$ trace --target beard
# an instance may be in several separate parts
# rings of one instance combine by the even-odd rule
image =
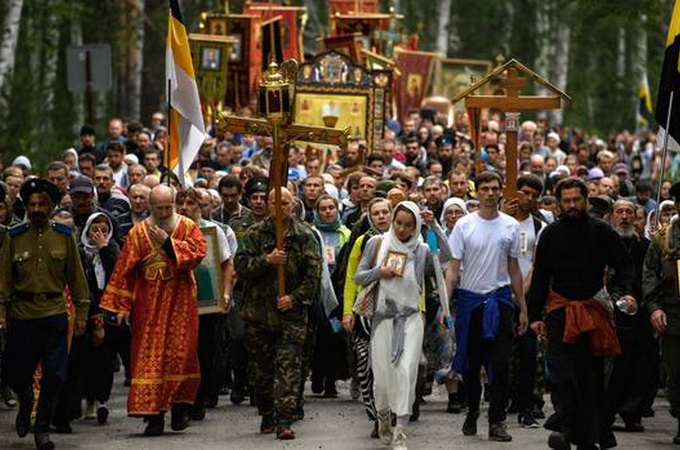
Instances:
[[[564,220],[569,223],[574,224],[578,224],[584,222],[588,217],[587,211],[574,208],[568,210],[563,212],[561,216],[560,215],[561,220]]]
[[[167,218],[162,219],[156,218],[158,217],[153,216],[153,221],[155,225],[167,232],[170,233],[173,231],[176,223],[177,213],[173,212],[171,216]]]
[[[635,227],[631,225],[626,225],[624,226],[614,226],[615,231],[617,232],[622,239],[630,239],[636,236]]]
[[[34,212],[29,214],[29,218],[31,222],[35,224],[40,226],[45,225],[48,221],[48,216],[46,213],[40,212]]]

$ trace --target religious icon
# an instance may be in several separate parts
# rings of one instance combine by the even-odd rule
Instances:
[[[201,69],[208,71],[220,71],[222,57],[220,48],[212,47],[203,47],[201,50]]]
[[[335,253],[335,248],[333,247],[326,247],[324,248],[325,252],[325,259],[328,265],[332,266],[335,265],[336,256]]]
[[[406,91],[408,96],[413,97],[417,97],[420,95],[422,83],[423,79],[421,74],[409,73],[407,81],[407,89]]]
[[[230,61],[233,62],[238,63],[242,62],[242,50],[243,34],[234,34],[230,37],[236,38],[236,42],[232,45],[231,50]]]
[[[207,250],[206,255],[199,266],[193,271],[197,282],[198,294],[198,304],[199,314],[206,314],[224,311],[223,281],[219,251],[219,244],[215,227],[201,227],[201,233],[205,236]]]
[[[309,80],[312,75],[313,69],[314,68],[310,65],[304,65],[302,68],[302,73],[304,80]]]
[[[398,276],[402,277],[405,267],[407,259],[407,254],[400,252],[389,250],[386,255],[385,260],[385,266],[392,268],[396,272]]]
[[[361,83],[361,82],[363,78],[363,74],[361,69],[357,67],[357,68],[354,69],[353,74],[354,81],[357,83]]]

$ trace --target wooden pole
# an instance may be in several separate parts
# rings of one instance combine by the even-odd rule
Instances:
[[[170,172],[171,156],[171,150],[172,118],[171,94],[172,84],[172,80],[168,77],[167,84],[167,128],[166,145],[164,151],[164,158],[166,165],[166,170]],[[167,185],[170,186],[170,176],[168,173],[167,180]]]
[[[278,250],[283,250],[284,226],[284,222],[283,211],[281,207],[282,195],[282,179],[281,174],[282,158],[282,154],[280,130],[280,125],[277,121],[272,124],[273,152],[273,156],[270,167],[271,177],[273,184],[275,199],[275,213],[276,245]],[[285,295],[285,273],[283,265],[277,265],[278,285],[278,293],[280,298]]]
[[[518,136],[520,113],[516,112],[507,112],[505,115],[505,121],[506,143],[505,147],[506,169],[506,175],[504,197],[507,201],[517,197],[517,190],[516,185],[518,174],[517,160],[518,158]]]

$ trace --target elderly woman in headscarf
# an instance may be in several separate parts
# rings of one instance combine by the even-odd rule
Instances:
[[[384,444],[392,444],[394,449],[406,449],[405,431],[416,395],[416,385],[424,332],[424,322],[420,312],[423,308],[425,268],[428,255],[428,247],[421,238],[422,219],[418,205],[409,201],[404,201],[397,206],[392,215],[389,231],[382,236],[369,239],[354,280],[363,287],[377,281],[376,308],[371,339],[371,363],[375,379],[375,403],[378,414],[379,435]],[[392,431],[391,412],[397,415],[397,426]]]
[[[369,420],[373,421],[373,429],[370,437],[378,438],[378,426],[373,391],[373,374],[370,363],[370,351],[371,321],[361,316],[355,317],[353,309],[359,290],[359,286],[354,279],[365,248],[370,238],[387,232],[390,228],[391,204],[386,198],[374,198],[367,207],[367,215],[370,229],[353,241],[350,253],[345,266],[341,270],[345,271],[345,280],[343,294],[343,327],[347,332],[352,331],[352,341],[356,371],[355,379],[359,387],[352,387],[352,396],[358,396],[360,391]]]
[[[332,398],[337,397],[336,380],[347,378],[345,337],[341,325],[341,309],[338,305],[336,289],[331,280],[337,266],[338,257],[348,241],[351,231],[341,223],[338,205],[338,200],[327,194],[323,194],[316,201],[313,213],[313,226],[321,239],[322,253],[327,269],[322,280],[322,305],[325,313],[320,319],[318,325],[314,355],[312,359],[312,392]]]
[[[81,236],[81,246],[84,251],[85,257],[83,261],[90,293],[90,309],[88,326],[87,369],[85,388],[85,397],[87,401],[85,418],[97,418],[98,424],[106,423],[109,413],[106,404],[110,396],[113,380],[113,363],[117,346],[115,340],[119,332],[116,326],[104,322],[102,313],[99,309],[99,302],[115,266],[116,260],[120,252],[120,248],[113,237],[113,229],[111,220],[106,214],[99,212],[90,216],[86,223]]]
[[[658,209],[659,213],[659,221],[656,220],[656,208],[650,211],[647,216],[647,221],[645,227],[645,237],[648,239],[652,239],[654,234],[659,228],[659,226],[665,226],[669,224],[674,216],[678,213],[675,204],[672,200],[666,200],[661,202]]]
[[[467,206],[463,199],[456,197],[452,197],[447,199],[443,207],[440,222],[444,228],[444,232],[447,238],[449,237],[457,221],[464,216],[468,214]]]
[[[63,153],[62,158],[64,163],[69,167],[69,171],[79,171],[78,160],[78,153],[73,147],[66,149]]]

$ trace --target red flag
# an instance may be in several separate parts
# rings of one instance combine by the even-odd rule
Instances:
[[[427,95],[434,62],[437,56],[435,53],[422,52],[418,51],[409,51],[398,48],[395,50],[397,67],[401,72],[401,77],[396,83],[396,97],[398,106],[399,118],[403,120],[411,109],[420,109],[423,98]]]
[[[378,13],[378,0],[330,0],[330,16],[332,17],[336,14],[342,14],[340,15],[356,13]]]
[[[304,13],[304,8],[298,7],[288,7],[275,4],[246,2],[243,10],[243,14],[259,17],[264,22],[279,16],[281,17],[280,36],[276,38],[280,40],[283,53],[283,60],[294,59],[301,61],[303,57],[302,45],[300,32],[298,26],[298,16]]]

